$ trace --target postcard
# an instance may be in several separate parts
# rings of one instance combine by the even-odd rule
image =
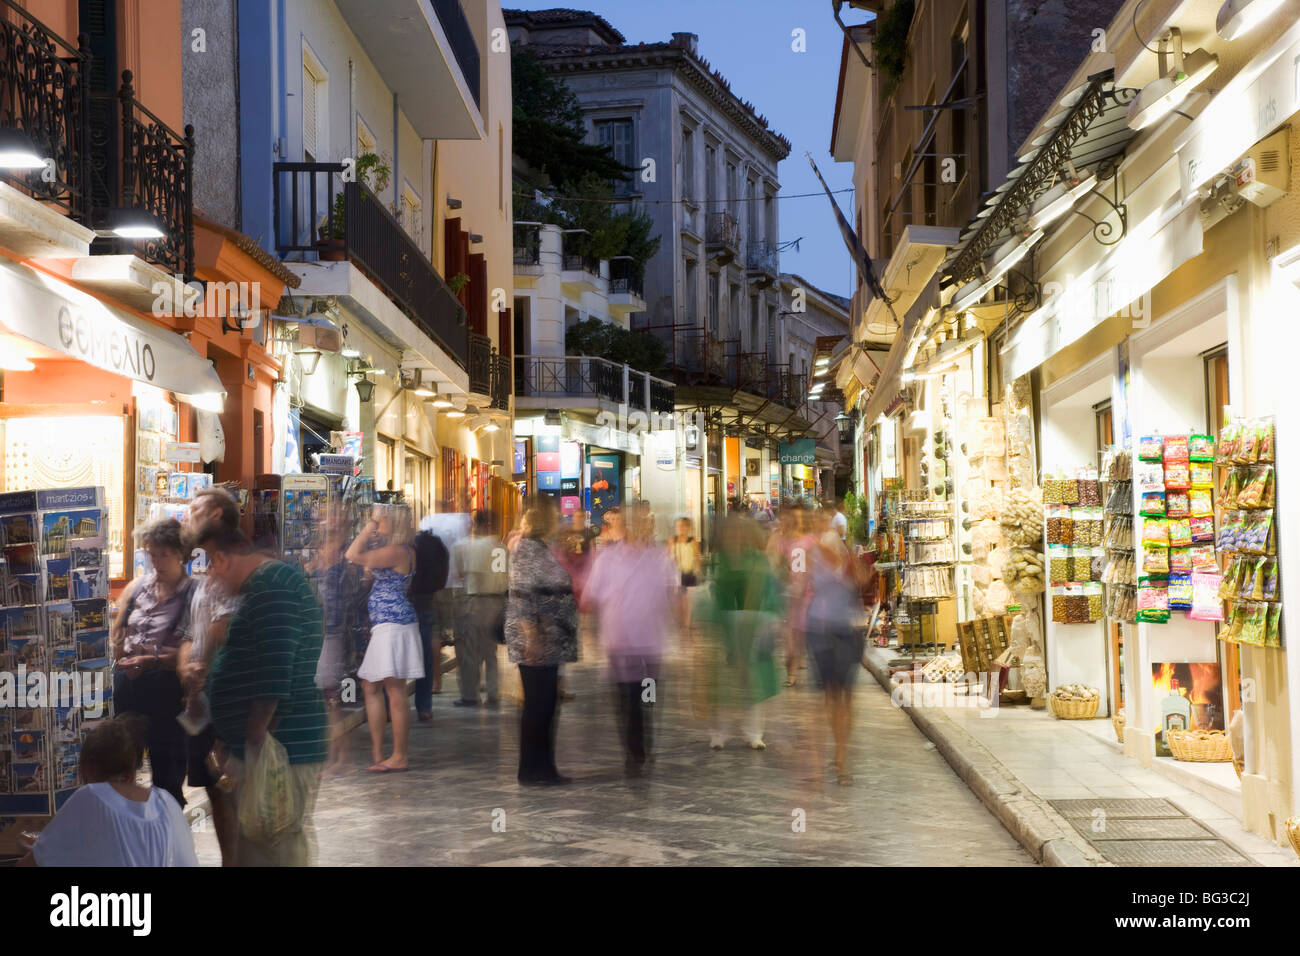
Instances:
[[[46,606],[46,634],[50,649],[71,648],[75,646],[74,611],[71,602],[64,602]]]
[[[0,633],[9,638],[39,635],[41,631],[41,610],[38,605],[8,607],[0,609]]]
[[[45,755],[46,737],[46,730],[25,730],[14,732],[11,737],[12,743],[11,747],[15,761],[29,761],[42,759]]]
[[[22,707],[24,708],[15,708],[12,712],[13,717],[11,733],[27,730],[44,730],[46,726],[46,711],[42,708]],[[6,740],[6,746],[10,744],[11,740]]]
[[[15,671],[23,665],[29,671],[46,668],[47,662],[47,656],[43,637],[37,636],[10,637],[7,642],[7,655]]]
[[[78,632],[76,645],[78,660],[83,662],[95,659],[107,657],[109,632],[108,628],[92,631]]]
[[[77,743],[80,739],[80,729],[82,721],[82,715],[79,707],[59,707],[54,709],[54,739],[60,743]]]
[[[10,546],[4,549],[7,570],[10,575],[35,574],[40,573],[38,546],[34,543]]]
[[[84,539],[76,543],[70,550],[71,566],[73,570],[81,570],[101,567],[104,563],[103,557],[104,545],[102,540]]]
[[[107,569],[103,567],[97,568],[81,568],[72,572],[72,592],[71,597],[76,600],[107,597],[109,592],[109,582]]]
[[[37,604],[41,602],[41,574],[17,574],[11,573],[6,576],[5,583],[5,600],[7,604],[15,606]]]
[[[71,599],[71,559],[67,557],[54,557],[45,559],[45,593],[44,598],[46,602],[65,601]]]
[[[0,517],[0,542],[6,546],[13,546],[36,543],[36,515],[31,513],[21,513]]]
[[[45,766],[44,761],[20,762],[16,758],[12,764],[12,784],[11,788],[14,793],[28,793],[39,792],[47,790]]]
[[[100,630],[108,627],[107,604],[106,598],[77,600],[73,602],[75,614],[75,627],[78,634],[88,631]]]

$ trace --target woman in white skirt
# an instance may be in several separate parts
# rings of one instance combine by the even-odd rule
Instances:
[[[370,571],[374,581],[368,602],[372,635],[357,676],[362,680],[374,762],[368,769],[374,773],[403,772],[408,771],[408,744],[411,721],[405,681],[424,677],[423,655],[416,612],[406,596],[415,565],[414,527],[410,510],[406,505],[376,505],[371,520],[348,548],[344,557]],[[382,758],[385,723],[385,692],[393,724],[393,754],[387,759]]]

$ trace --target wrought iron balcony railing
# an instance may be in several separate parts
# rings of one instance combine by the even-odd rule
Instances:
[[[776,277],[779,273],[779,259],[775,245],[765,240],[752,240],[747,243],[746,258],[746,266],[748,273]]]
[[[578,254],[565,254],[562,259],[562,267],[564,271],[584,271],[598,277],[600,273],[599,262],[596,258]]]
[[[193,211],[193,187],[194,127],[188,124],[182,137],[136,99],[130,70],[122,73],[123,84],[119,92],[121,127],[121,209],[148,212],[165,234],[159,239],[136,240],[136,251],[141,258],[188,278],[193,277],[195,258]]]
[[[281,162],[273,165],[273,190],[275,249],[282,258],[293,255],[308,260],[349,260],[367,273],[414,324],[467,371],[470,363],[469,331],[464,308],[416,243],[367,186],[359,182],[342,182],[342,164]]]
[[[498,352],[494,349],[492,353],[492,361],[491,392],[492,400],[491,407],[508,411],[511,392],[513,387],[511,363],[509,357]]]
[[[715,212],[708,215],[706,219],[706,248],[709,254],[729,262],[738,255],[740,238],[738,221],[726,212]]]
[[[492,343],[490,337],[470,331],[469,336],[469,392],[482,395],[491,395],[492,381]]]
[[[453,54],[469,87],[476,106],[480,106],[480,55],[469,23],[461,7],[459,0],[432,0],[432,6],[451,45]]]
[[[0,174],[5,181],[36,199],[52,205],[71,218],[85,225],[90,225],[91,205],[89,130],[86,101],[90,54],[83,34],[80,47],[74,47],[11,0],[0,0],[0,129],[20,131],[38,157],[53,165],[29,171],[7,171]]]
[[[540,229],[536,226],[528,226],[516,225],[514,231],[514,265],[531,266],[540,265]]]
[[[642,277],[638,275],[633,262],[626,260],[615,260],[610,263],[611,270],[610,289],[610,294],[630,294],[642,297],[644,293]]]
[[[522,397],[603,399],[614,404],[626,404],[632,409],[646,411],[648,403],[650,409],[661,412],[673,412],[675,385],[670,382],[606,359],[586,356],[548,356],[520,355],[514,359],[515,394]]]

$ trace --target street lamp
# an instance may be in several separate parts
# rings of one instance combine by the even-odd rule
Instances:
[[[846,443],[851,440],[853,425],[853,418],[843,411],[833,419],[837,427],[841,443]]]

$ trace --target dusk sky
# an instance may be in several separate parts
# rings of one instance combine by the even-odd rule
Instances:
[[[780,208],[780,237],[783,242],[801,238],[800,249],[781,252],[781,271],[797,273],[827,291],[846,296],[852,293],[853,269],[829,205],[803,153],[810,150],[832,190],[851,189],[852,165],[832,162],[829,151],[842,36],[832,16],[830,3],[811,0],[657,0],[647,3],[624,0],[600,0],[592,5],[566,4],[572,8],[590,10],[602,16],[631,43],[669,41],[674,31],[697,33],[700,54],[729,80],[733,92],[751,103],[792,145],[791,154],[778,166],[782,196],[818,192],[813,197],[784,199]],[[540,0],[511,0],[504,8],[531,10],[551,9],[562,4]],[[844,191],[835,196],[849,220],[853,222],[853,193]],[[792,30],[805,30],[807,53],[792,52]],[[846,7],[843,16],[849,25],[865,21],[864,13]]]

